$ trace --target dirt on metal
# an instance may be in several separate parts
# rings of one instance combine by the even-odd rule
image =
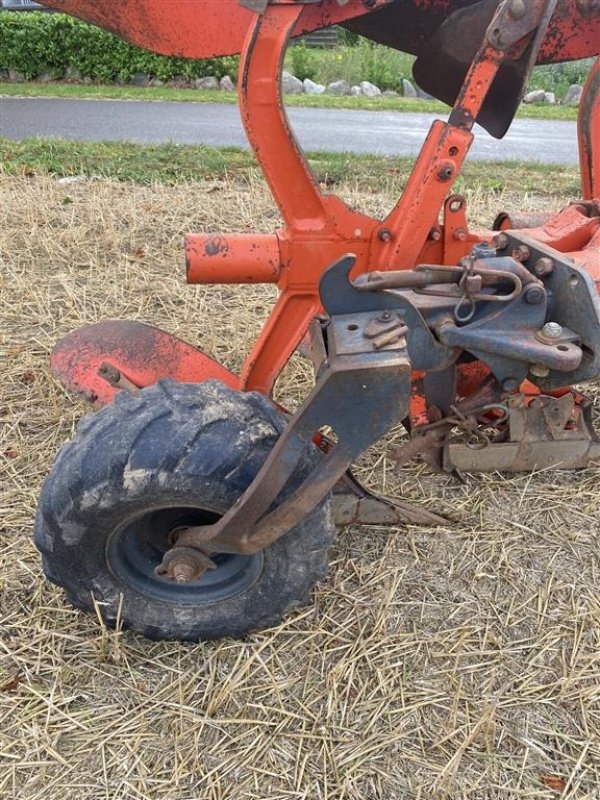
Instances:
[[[396,476],[386,448],[379,446],[362,458],[356,473],[369,486],[447,515],[454,523],[442,528],[348,528],[337,537],[329,578],[315,590],[314,603],[279,626],[236,642],[226,640],[209,644],[151,643],[134,634],[110,631],[67,605],[61,591],[44,580],[30,533],[39,489],[58,447],[70,436],[88,404],[75,404],[48,371],[48,354],[59,337],[82,324],[118,317],[149,321],[202,347],[236,372],[275,297],[271,287],[188,287],[182,277],[180,240],[187,230],[218,231],[271,230],[276,225],[268,193],[260,180],[205,182],[187,187],[142,187],[95,179],[66,186],[49,177],[0,177],[1,338],[0,445],[0,796],[16,800],[233,800],[326,799],[344,800],[552,798],[592,798],[600,782],[600,689],[598,685],[600,508],[597,469],[568,472],[544,471],[516,476],[480,475],[462,483],[415,461]],[[538,212],[560,208],[565,197],[526,195],[517,187],[487,197],[466,187],[476,224],[488,224],[499,206]],[[374,177],[372,192],[349,184],[337,188],[349,202],[375,215],[387,208],[398,187]],[[296,407],[313,380],[310,362],[296,356],[278,383],[278,401]]]

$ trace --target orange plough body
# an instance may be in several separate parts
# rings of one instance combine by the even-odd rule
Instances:
[[[469,230],[464,198],[451,192],[474,138],[473,123],[484,120],[487,94],[498,89],[511,65],[519,65],[523,76],[532,65],[597,55],[600,48],[600,12],[591,0],[560,0],[555,4],[513,2],[514,14],[506,3],[464,0],[270,0],[133,0],[117,3],[112,0],[44,0],[44,4],[99,25],[134,43],[160,53],[197,59],[240,52],[239,100],[246,133],[285,223],[282,229],[270,235],[191,234],[186,237],[187,274],[189,283],[274,283],[280,291],[278,300],[239,377],[226,376],[241,389],[271,393],[275,380],[321,309],[318,287],[321,277],[331,264],[349,251],[357,257],[353,277],[368,271],[411,270],[418,264],[454,265],[478,243],[494,238],[494,230]],[[350,209],[341,199],[321,191],[290,128],[281,98],[280,77],[285,51],[291,37],[337,23],[422,56],[433,37],[444,34],[446,22],[454,21],[465,35],[464,49],[470,53],[469,26],[460,26],[461,14],[482,12],[485,23],[502,18],[504,35],[513,37],[505,47],[498,38],[481,36],[459,80],[449,121],[434,121],[401,198],[383,221]],[[571,205],[540,226],[529,227],[526,234],[568,256],[600,283],[600,66],[597,60],[584,91],[578,125],[583,202]],[[102,393],[89,386],[94,376],[71,356],[78,343],[67,339],[52,356],[55,370],[72,384],[83,385],[98,398]],[[197,381],[214,375],[215,369],[199,351],[196,361],[185,351],[189,370],[164,364],[163,376]],[[135,376],[139,386],[154,382],[162,369],[156,363],[144,373],[138,358]],[[489,371],[470,367],[462,385],[474,390]],[[529,14],[543,18],[543,24],[526,26]],[[519,104],[519,86],[509,102]],[[422,401],[416,392],[415,417]],[[544,19],[541,8],[551,8],[550,16]],[[523,36],[512,35],[521,23]]]

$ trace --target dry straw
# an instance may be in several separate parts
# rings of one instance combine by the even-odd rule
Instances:
[[[591,469],[572,474],[543,471],[533,475],[473,477],[464,485],[414,463],[396,480],[382,446],[365,455],[357,471],[367,483],[451,516],[455,523],[444,529],[350,529],[341,532],[332,554],[329,578],[314,592],[312,604],[277,627],[244,640],[191,645],[150,642],[130,633],[103,629],[96,618],[70,609],[59,590],[44,581],[31,535],[37,494],[58,446],[70,436],[85,407],[66,395],[47,370],[48,351],[59,337],[76,326],[113,316],[147,320],[202,346],[233,369],[239,367],[251,335],[257,332],[273,298],[264,288],[189,288],[184,285],[181,239],[185,230],[272,230],[277,222],[264,186],[256,179],[142,188],[100,180],[65,186],[50,178],[15,178],[1,177],[0,248],[2,275],[0,421],[0,798],[19,800],[377,800],[597,798],[600,784],[600,597],[598,472]],[[491,203],[473,191],[468,195],[477,223],[488,223],[500,206],[548,207],[559,200],[505,195]],[[294,406],[310,382],[306,363],[295,359],[278,386],[281,401]],[[341,187],[348,199],[377,214],[393,199],[385,186],[367,194],[348,185]]]

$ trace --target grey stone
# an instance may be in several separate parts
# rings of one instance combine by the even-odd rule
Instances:
[[[87,176],[80,175],[78,176],[69,176],[57,179],[57,183],[61,185],[69,185],[86,182],[88,180]]]
[[[52,82],[54,78],[53,77],[49,72],[42,72],[37,76],[37,80],[38,82],[46,84]]]
[[[69,81],[82,81],[82,76],[81,71],[69,65],[66,69],[65,74],[65,79]]]
[[[416,90],[412,83],[408,79],[404,78],[402,80],[402,86],[403,96],[406,97],[416,98],[418,95]]]
[[[542,89],[537,90],[533,90],[525,94],[523,98],[523,103],[528,104],[542,104],[546,103],[546,92]]]
[[[426,92],[417,85],[416,87],[417,97],[420,99],[429,100],[433,99],[432,95]]]
[[[326,89],[327,93],[337,95],[344,95],[349,96],[351,93],[351,87],[347,80],[339,80],[329,84]]]
[[[572,84],[568,89],[562,101],[562,105],[573,106],[577,106],[579,105],[583,89],[579,84]]]
[[[325,92],[325,86],[317,83],[307,78],[303,81],[304,89],[305,93],[313,95],[317,95],[321,94]]]
[[[285,94],[299,94],[304,93],[304,85],[302,81],[288,72],[284,71],[282,74],[281,80],[282,92]]]
[[[168,81],[168,85],[177,88],[186,88],[188,84],[186,80],[183,76],[175,76]]]
[[[15,82],[25,82],[25,76],[17,70],[10,67],[8,71],[9,76],[9,80]]]
[[[149,85],[149,77],[146,73],[138,72],[132,75],[130,79],[130,84],[134,86],[145,87]]]
[[[212,76],[208,76],[199,78],[194,81],[194,85],[196,89],[215,90],[219,90],[219,82],[216,77]]]
[[[549,105],[555,105],[556,103],[556,98],[555,93],[551,92],[545,92],[545,103]]]
[[[154,87],[160,87],[164,86],[164,82],[160,79],[156,78],[152,78],[150,81],[150,85]]]
[[[93,84],[94,82],[91,76],[84,76],[83,81],[84,84],[87,85]]]
[[[362,81],[360,84],[360,90],[362,95],[369,97],[376,97],[381,96],[381,90],[377,86],[372,83],[368,81]]]
[[[359,96],[361,95],[361,91],[360,86],[356,85],[350,87],[350,95],[353,96]]]
[[[9,71],[5,69],[1,69],[0,72],[0,80],[4,80],[5,81],[9,79]]]
[[[387,98],[399,97],[400,96],[398,92],[393,90],[386,90],[382,92],[382,97]]]
[[[224,75],[226,76],[222,77],[219,83],[220,89],[223,91],[236,91],[236,87],[229,75]]]

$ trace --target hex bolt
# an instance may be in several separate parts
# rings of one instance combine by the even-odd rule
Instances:
[[[508,15],[514,20],[518,20],[522,19],[525,14],[526,10],[524,0],[512,0],[508,8]]]
[[[378,238],[383,242],[390,242],[392,238],[392,235],[390,230],[383,228],[378,231]]]
[[[556,341],[560,339],[562,335],[563,331],[561,325],[555,322],[546,322],[541,331],[541,335],[546,339],[552,341]]]
[[[528,260],[531,254],[530,250],[527,246],[523,245],[519,245],[514,248],[511,254],[514,260],[520,262],[524,262]]]
[[[194,578],[196,571],[190,564],[182,563],[173,565],[172,572],[173,581],[179,584],[189,583]]]
[[[554,263],[552,259],[548,257],[541,257],[536,263],[534,269],[537,276],[542,277],[549,275],[553,272],[554,268]]]
[[[548,367],[540,364],[531,364],[529,372],[536,377],[543,378],[547,377],[550,371]]]
[[[545,296],[545,292],[543,288],[539,286],[534,285],[527,288],[524,295],[524,298],[527,303],[532,305],[536,305],[542,302]]]
[[[439,227],[432,227],[428,235],[429,240],[434,241],[440,241],[442,236],[442,235],[441,231]]]
[[[493,238],[493,243],[497,251],[506,249],[508,245],[509,241],[507,235],[502,232]]]
[[[468,238],[467,237],[466,231],[462,228],[458,228],[454,231],[453,236],[453,238],[458,241],[464,241]]]

